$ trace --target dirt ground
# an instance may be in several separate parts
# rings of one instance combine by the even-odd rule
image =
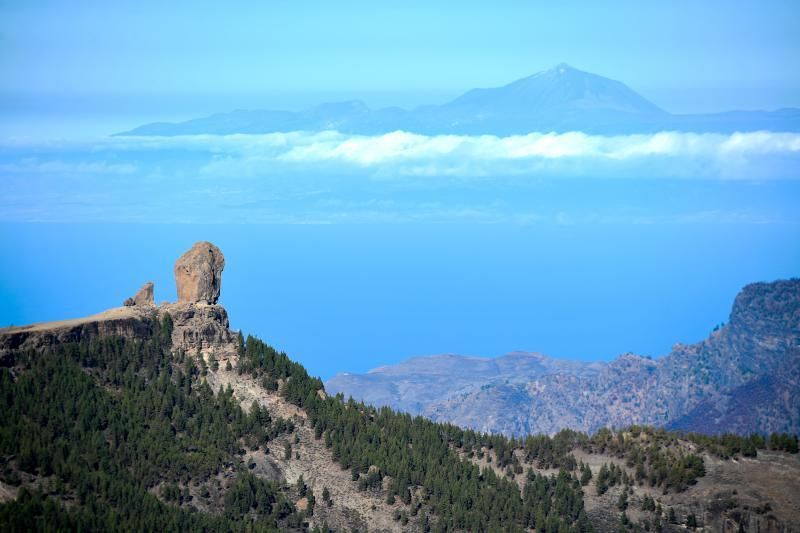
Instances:
[[[207,379],[213,390],[230,385],[244,409],[249,409],[254,400],[269,410],[271,416],[295,420],[296,431],[291,434],[281,436],[268,444],[268,453],[264,450],[248,451],[245,460],[252,460],[256,465],[253,472],[271,479],[283,479],[289,484],[295,484],[302,474],[306,485],[313,490],[316,500],[314,515],[309,522],[311,528],[324,522],[334,529],[348,531],[352,530],[381,532],[414,530],[413,521],[404,526],[391,517],[395,510],[409,510],[398,498],[394,505],[387,505],[385,491],[360,491],[349,470],[342,470],[334,461],[330,450],[325,447],[323,439],[315,440],[313,430],[306,424],[307,414],[301,409],[287,402],[276,393],[268,393],[252,377],[225,370],[223,361],[218,372],[209,372]],[[322,500],[322,493],[325,486],[329,490],[333,504],[329,508]],[[284,446],[287,441],[292,445],[291,459],[284,459]]]

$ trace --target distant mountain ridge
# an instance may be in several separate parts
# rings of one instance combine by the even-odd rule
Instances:
[[[800,109],[785,109],[774,111],[735,111],[711,114],[677,115],[666,112],[619,81],[582,71],[565,64],[560,64],[550,69],[496,88],[473,89],[444,105],[428,105],[409,110],[394,107],[372,110],[359,100],[322,104],[299,112],[268,110],[239,110],[177,123],[160,122],[143,125],[118,135],[165,136],[200,134],[252,134],[297,131],[337,130],[343,133],[371,135],[401,130],[423,134],[484,134],[505,135],[547,132],[581,131],[596,134],[625,134],[670,131],[731,133],[737,131],[800,131]]]
[[[331,393],[341,392],[354,395],[354,391],[358,391],[358,398],[373,405],[389,405],[395,408],[417,414],[425,412],[427,407],[446,400],[455,394],[466,393],[478,387],[490,387],[500,384],[513,383],[517,384],[549,375],[563,373],[587,377],[596,374],[604,367],[604,363],[557,360],[538,353],[513,352],[497,358],[468,357],[450,354],[416,357],[398,364],[380,367],[363,374],[339,373],[325,385]]]
[[[378,405],[385,405],[478,430],[508,434],[553,433],[565,428],[591,432],[600,428],[645,424],[710,433],[781,431],[796,432],[800,431],[800,279],[747,285],[735,299],[729,323],[711,334],[705,341],[690,345],[677,344],[670,354],[656,360],[632,354],[623,355],[608,363],[561,361],[537,354],[516,353],[495,359],[463,358],[456,356],[420,357],[365,374],[338,374],[326,384],[327,391],[351,396]]]

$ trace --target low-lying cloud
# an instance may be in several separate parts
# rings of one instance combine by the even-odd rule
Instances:
[[[796,177],[795,164],[800,156],[800,135],[792,133],[754,132],[728,135],[664,132],[650,135],[598,136],[578,132],[558,134],[534,133],[509,137],[447,135],[429,136],[400,131],[376,136],[347,135],[334,132],[273,134],[257,136],[206,137],[191,139],[175,139],[175,143],[207,144],[216,156],[203,170],[212,174],[234,172],[254,175],[279,169],[305,168],[364,171],[379,177],[406,176],[449,176],[482,177],[525,175],[543,176],[712,178],[730,179],[743,178],[763,179]]]
[[[634,177],[638,178],[659,177],[722,179],[740,178],[765,179],[800,177],[797,164],[800,160],[800,133],[759,132],[726,134],[703,134],[672,132],[612,136],[590,135],[580,132],[560,133],[534,133],[513,136],[423,135],[400,131],[374,136],[351,135],[328,131],[319,133],[296,132],[255,135],[203,135],[168,137],[113,137],[82,143],[47,143],[47,148],[88,149],[93,152],[138,153],[157,153],[165,150],[207,154],[208,159],[199,168],[204,175],[238,174],[248,176],[313,169],[324,171],[366,173],[380,177],[403,176],[445,176],[486,177],[530,174],[537,176]],[[103,166],[84,162],[71,169],[102,173]],[[38,146],[24,141],[5,141],[5,149]],[[37,161],[37,168],[57,170],[61,162]],[[110,173],[130,170],[130,162],[107,167]]]
[[[128,163],[110,163],[105,161],[67,162],[60,160],[40,160],[36,158],[25,158],[21,160],[9,163],[0,163],[0,173],[23,173],[53,175],[133,175],[137,170],[135,165]]]
[[[800,133],[757,132],[727,135],[666,132],[647,135],[597,136],[578,132],[506,136],[419,135],[401,131],[375,136],[351,135],[330,131],[217,136],[209,135],[166,137],[111,137],[70,141],[26,139],[0,139],[0,221],[111,221],[347,223],[409,221],[456,221],[574,224],[621,223],[765,223],[798,219],[795,198],[800,176]]]
[[[515,160],[538,159],[595,158],[611,160],[621,160],[655,156],[684,157],[717,157],[800,152],[800,135],[789,133],[756,132],[727,135],[666,132],[646,135],[608,136],[588,135],[580,132],[543,134],[539,133],[504,137],[443,135],[427,136],[400,131],[376,136],[355,136],[315,134],[293,137],[294,143],[282,139],[278,145],[289,148],[279,157],[283,160],[302,162],[328,160],[339,160],[361,165],[377,165],[400,161],[437,159],[457,156],[474,160]]]

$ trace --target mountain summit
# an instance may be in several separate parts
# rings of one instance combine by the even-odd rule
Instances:
[[[169,136],[199,134],[271,133],[275,132],[335,130],[353,134],[381,134],[399,130],[424,134],[479,134],[509,135],[536,132],[556,132],[579,131],[595,134],[626,134],[666,131],[717,132],[723,133],[764,130],[777,131],[800,131],[800,109],[785,109],[773,112],[761,111],[735,111],[724,113],[697,115],[673,115],[660,108],[623,83],[561,63],[554,67],[499,87],[472,89],[444,105],[429,105],[410,110],[395,108],[371,109],[358,100],[323,104],[298,112],[269,110],[235,111],[177,123],[154,123],[141,126],[119,135]]]
[[[452,102],[447,106],[471,108],[477,111],[502,111],[526,114],[562,113],[577,110],[592,111],[603,110],[608,112],[637,113],[661,115],[666,113],[658,107],[644,98],[621,82],[576,69],[562,62],[551,69],[540,72],[498,88],[473,89]]]

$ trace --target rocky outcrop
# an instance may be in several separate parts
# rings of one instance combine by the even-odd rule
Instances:
[[[205,350],[228,351],[232,350],[234,337],[229,328],[229,320],[226,310],[217,303],[220,295],[222,274],[225,264],[224,256],[218,247],[208,241],[201,241],[196,243],[175,262],[174,271],[178,295],[178,302],[173,304],[168,303],[161,306],[160,310],[170,315],[173,322],[173,345],[189,350]]]
[[[224,256],[216,246],[206,241],[201,241],[196,243],[175,262],[174,271],[179,302],[191,302],[211,304],[216,304],[219,298],[221,286],[221,277],[225,264]]]
[[[154,283],[148,280],[137,292],[134,296],[125,300],[124,305],[128,307],[133,306],[151,306],[155,305],[154,298]]]
[[[220,292],[222,271],[224,267],[224,257],[219,249],[211,243],[203,241],[197,243],[175,263],[175,273],[180,301],[154,306],[154,284],[148,281],[133,297],[126,300],[123,307],[111,309],[95,315],[76,319],[0,329],[0,362],[13,361],[13,354],[28,349],[38,350],[57,344],[75,342],[84,342],[100,337],[122,337],[134,340],[144,340],[152,335],[155,320],[162,320],[166,313],[170,316],[173,326],[172,340],[174,349],[214,351],[221,353],[235,353],[234,333],[230,331],[228,315],[224,307],[217,304]]]
[[[226,309],[219,305],[209,305],[201,303],[183,302],[162,304],[160,311],[171,316],[173,324],[172,342],[174,347],[180,347],[187,351],[199,349],[204,350],[213,350],[219,352],[225,352],[236,351],[233,344],[235,339],[234,335],[229,328],[229,321]]]

